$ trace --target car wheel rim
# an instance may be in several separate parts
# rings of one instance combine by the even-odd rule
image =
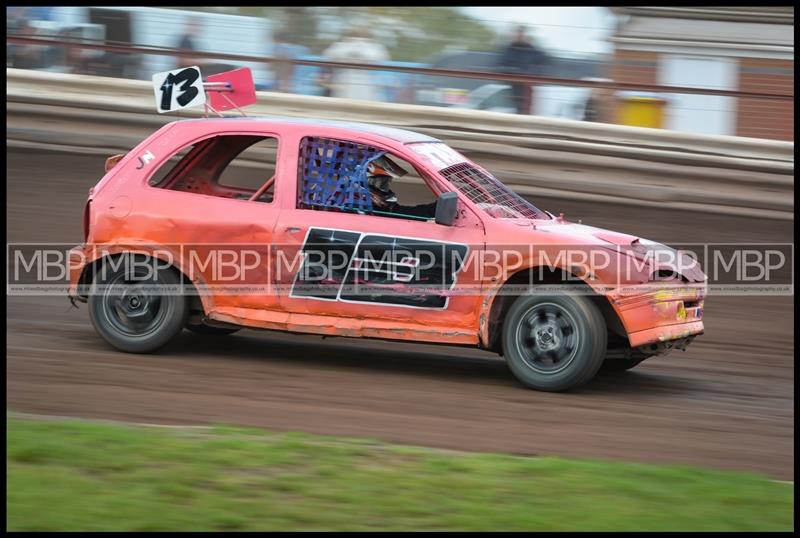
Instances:
[[[559,305],[552,303],[542,303],[533,307],[524,313],[516,331],[516,341],[519,353],[526,366],[540,374],[552,375],[561,372],[572,363],[577,353],[580,339],[575,318],[565,309]]]
[[[144,282],[135,275],[130,279],[126,279],[124,275],[120,275],[109,282],[103,296],[103,312],[106,319],[113,328],[120,333],[130,337],[145,337],[156,331],[162,324],[165,318],[167,309],[167,301],[162,300],[161,296],[153,294],[148,288],[152,282]]]

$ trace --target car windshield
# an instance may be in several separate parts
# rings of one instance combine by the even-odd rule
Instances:
[[[487,214],[496,218],[523,219],[549,219],[550,216],[514,192],[486,170],[474,164],[458,152],[441,142],[409,143],[410,149],[434,166],[442,176]]]

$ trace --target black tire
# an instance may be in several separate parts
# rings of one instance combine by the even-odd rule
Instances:
[[[214,327],[203,324],[188,324],[186,327],[188,330],[197,334],[208,335],[215,335],[222,336],[232,334],[239,331],[241,328],[235,328]]]
[[[166,294],[160,295],[148,286],[152,284],[175,286],[181,285],[180,275],[172,268],[166,269],[161,267],[155,272],[151,263],[148,270],[142,263],[146,258],[137,255],[133,272],[126,275],[127,262],[119,263],[118,267],[107,266],[105,271],[101,269],[94,280],[89,299],[89,315],[96,332],[111,345],[122,351],[133,353],[147,353],[155,351],[167,343],[185,327],[189,313],[189,307],[186,295]],[[127,279],[132,274],[137,279]]]
[[[604,360],[607,343],[607,330],[603,316],[595,304],[587,297],[574,295],[530,295],[520,297],[512,304],[506,316],[502,331],[502,339],[505,358],[513,374],[524,384],[531,388],[544,391],[563,391],[586,383],[596,375]]]
[[[645,360],[650,357],[634,357],[636,358],[618,359],[608,359],[604,360],[600,370],[602,372],[621,372],[629,370],[635,367]]]

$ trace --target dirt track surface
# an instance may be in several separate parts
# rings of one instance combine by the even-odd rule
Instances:
[[[711,297],[706,301],[706,332],[685,352],[653,359],[625,374],[601,375],[583,388],[559,395],[523,389],[497,356],[476,350],[389,342],[324,338],[245,330],[229,337],[202,337],[185,332],[157,355],[128,355],[113,350],[93,332],[85,306],[76,311],[62,297],[9,297],[7,312],[7,407],[14,411],[171,424],[226,423],[327,434],[374,437],[395,442],[456,449],[691,464],[762,472],[789,481],[794,475],[794,368],[793,297]],[[81,209],[88,189],[102,176],[104,158],[16,151],[8,153],[8,242],[81,242]],[[606,227],[668,243],[694,241],[793,242],[792,223],[551,200],[535,200],[539,206],[595,226]]]

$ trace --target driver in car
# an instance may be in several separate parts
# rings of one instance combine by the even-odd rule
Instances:
[[[368,168],[368,182],[373,209],[384,212],[395,213],[399,216],[408,215],[429,218],[435,218],[436,202],[411,206],[404,206],[399,204],[397,196],[391,189],[391,183],[393,179],[404,176],[408,173],[385,155],[369,163]]]

